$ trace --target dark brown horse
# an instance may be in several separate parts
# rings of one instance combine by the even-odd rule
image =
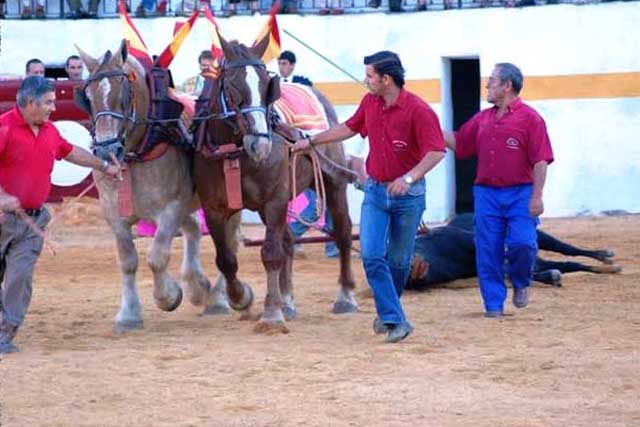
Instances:
[[[261,58],[268,44],[268,35],[251,49],[236,42],[227,42],[221,38],[225,58],[220,76],[209,88],[210,110],[203,112],[207,119],[200,149],[194,158],[194,181],[216,249],[216,264],[227,280],[228,297],[232,308],[239,311],[246,311],[251,307],[254,296],[250,286],[239,281],[237,276],[238,264],[235,252],[226,244],[228,240],[226,223],[238,207],[229,207],[234,195],[226,190],[223,154],[230,147],[237,147],[241,171],[241,191],[243,207],[258,212],[266,228],[261,254],[267,277],[267,292],[263,314],[255,329],[260,332],[273,330],[286,332],[285,320],[295,317],[296,311],[294,303],[291,276],[293,238],[286,222],[287,204],[291,195],[290,154],[285,139],[271,132],[272,103],[279,97],[279,79],[269,75]],[[336,241],[341,253],[340,289],[333,311],[339,313],[357,311],[357,305],[353,295],[354,283],[350,264],[351,228],[346,197],[347,175],[336,172],[346,163],[342,147],[338,144],[325,147],[325,157],[333,159],[333,166],[325,162],[322,167],[327,191],[327,205],[333,219]],[[313,177],[309,157],[303,157],[297,166],[296,187],[297,193],[312,185]],[[330,116],[335,120],[335,111]]]

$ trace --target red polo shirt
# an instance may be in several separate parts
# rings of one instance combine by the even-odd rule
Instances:
[[[509,105],[505,114],[500,119],[496,117],[498,107],[493,107],[479,112],[456,132],[456,157],[464,158],[476,155],[478,159],[478,167],[475,184],[502,187],[533,182],[533,166],[540,161],[553,162],[553,154],[545,123],[541,116],[532,108],[522,102],[520,98],[516,98]]]
[[[378,182],[384,182],[391,181],[407,173],[422,160],[429,151],[445,151],[445,145],[438,118],[428,104],[414,94],[402,89],[395,103],[385,108],[384,98],[369,93],[363,98],[356,112],[346,123],[351,130],[358,133],[363,137],[368,136],[370,149],[366,162],[366,168],[369,175]]]
[[[18,108],[16,107],[0,116],[0,186],[6,192],[18,198],[23,209],[36,209],[41,207],[47,198],[51,187],[51,174],[53,167],[54,159],[60,160],[66,157],[74,147],[62,137],[56,128],[50,121],[41,126],[37,137],[30,127],[24,120]]]

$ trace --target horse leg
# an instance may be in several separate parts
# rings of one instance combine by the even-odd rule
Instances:
[[[283,308],[282,308],[284,316],[287,321],[292,320],[296,317],[297,313],[293,293],[292,275],[293,253],[293,236],[289,227],[287,226],[284,231],[283,240],[284,264],[280,271],[280,290],[283,303]]]
[[[163,212],[159,217],[157,221],[158,225],[147,259],[148,264],[154,276],[154,300],[157,307],[165,311],[173,311],[180,305],[183,295],[182,290],[175,279],[170,276],[167,271],[168,264],[170,259],[171,243],[180,223],[178,214],[175,207],[170,207],[168,211]]]
[[[143,324],[141,304],[137,289],[135,276],[138,268],[138,256],[131,231],[131,224],[120,218],[118,211],[117,190],[114,183],[109,180],[100,180],[95,173],[93,177],[97,182],[100,195],[100,204],[105,218],[115,237],[118,254],[118,263],[122,276],[122,287],[121,306],[114,319],[115,323],[114,330],[119,333],[142,328]]]
[[[216,265],[226,281],[229,304],[234,310],[248,314],[254,299],[254,295],[253,291],[249,285],[240,281],[237,276],[238,264],[236,252],[238,247],[237,236],[237,231],[240,218],[239,214],[234,215],[228,221],[221,213],[209,211],[205,208],[205,216],[208,228],[216,249]]]
[[[285,261],[285,254],[283,250],[283,238],[286,225],[286,203],[277,203],[273,201],[265,206],[261,215],[266,227],[265,237],[261,252],[262,261],[267,275],[267,294],[265,298],[264,311],[259,321],[254,328],[254,332],[265,333],[289,333],[282,309],[283,303],[280,291],[280,273]]]
[[[133,236],[131,232],[131,225],[119,219],[109,223],[111,227],[116,239],[118,254],[118,263],[122,274],[123,284],[120,309],[115,317],[115,323],[114,330],[119,333],[123,333],[132,330],[143,328],[143,322],[141,304],[137,289],[135,276],[138,268],[138,256],[136,248],[133,242]]]
[[[199,245],[201,236],[198,222],[189,214],[183,223],[181,228],[183,233],[184,251],[182,266],[182,280],[185,285],[186,296],[191,303],[196,306],[204,305],[203,314],[228,314],[230,309],[226,296],[226,283],[223,278],[219,273],[216,281],[216,285],[213,289],[208,279],[202,270],[200,262],[200,249]]]
[[[327,204],[333,224],[333,236],[340,253],[340,270],[339,283],[341,286],[333,306],[332,312],[338,314],[357,312],[358,305],[354,295],[355,283],[353,276],[351,264],[352,224],[349,216],[346,192],[346,183],[340,183],[336,184],[327,178]]]
[[[576,262],[563,262],[543,260],[540,259],[536,264],[536,268],[540,265],[544,270],[555,269],[562,273],[581,272],[587,272],[599,274],[615,274],[621,272],[622,268],[616,265],[606,265],[592,266]]]
[[[606,264],[614,264],[612,259],[615,255],[613,251],[609,249],[593,250],[582,249],[564,242],[538,229],[537,238],[539,249],[557,252],[569,256],[583,256],[592,258],[600,261]]]

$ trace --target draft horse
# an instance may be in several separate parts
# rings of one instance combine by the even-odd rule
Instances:
[[[280,95],[279,77],[269,75],[261,58],[269,42],[268,34],[251,49],[235,41],[228,42],[221,37],[221,45],[225,56],[219,77],[203,90],[202,104],[197,110],[194,122],[202,122],[194,137],[199,141],[194,160],[194,178],[209,230],[216,248],[216,265],[226,278],[229,302],[233,309],[248,314],[254,298],[251,287],[237,278],[238,262],[235,251],[230,248],[227,222],[232,215],[243,207],[258,212],[266,228],[261,255],[267,278],[267,292],[261,317],[254,329],[258,332],[287,332],[286,321],[296,316],[291,275],[293,238],[286,222],[287,204],[292,192],[289,149],[284,139],[271,131],[273,103]],[[357,305],[353,293],[355,285],[350,265],[351,229],[346,197],[347,175],[342,175],[330,164],[346,166],[343,148],[338,144],[324,152],[324,158],[334,158],[331,162],[324,162],[322,171],[327,187],[327,205],[334,222],[334,233],[340,252],[340,290],[332,311],[339,313],[357,311]],[[310,159],[305,156],[296,167],[296,193],[312,185],[313,178]],[[232,162],[241,169],[235,185],[230,175],[225,177],[225,169],[232,170]]]
[[[181,276],[189,299],[194,305],[203,305],[205,313],[228,312],[224,282],[219,279],[214,289],[202,270],[199,260],[200,231],[196,220],[190,215],[198,206],[191,174],[191,161],[186,151],[172,140],[179,137],[177,120],[163,120],[149,116],[153,104],[161,96],[162,88],[157,87],[152,95],[150,88],[150,72],[129,54],[124,39],[114,55],[109,50],[97,60],[76,46],[80,55],[90,74],[83,86],[76,93],[76,102],[89,113],[92,121],[93,149],[96,154],[107,161],[133,159],[127,166],[130,178],[131,212],[122,217],[118,199],[125,193],[119,192],[119,186],[126,184],[103,178],[101,172],[94,172],[94,179],[97,184],[102,211],[116,239],[119,265],[123,278],[123,289],[120,309],[115,318],[115,329],[121,331],[142,328],[143,323],[135,276],[138,268],[138,255],[133,240],[131,228],[140,218],[156,221],[157,231],[146,260],[153,274],[155,305],[165,311],[174,311],[183,299],[183,290],[167,271],[172,240],[178,229],[182,231],[184,246]],[[150,157],[141,146],[156,131],[167,139],[154,146]],[[231,226],[237,227],[238,217]],[[235,239],[230,239],[229,245],[234,245]]]

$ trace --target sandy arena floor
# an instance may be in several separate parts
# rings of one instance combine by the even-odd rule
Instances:
[[[361,312],[343,317],[329,313],[336,290],[337,261],[324,258],[322,245],[307,245],[308,259],[294,263],[298,319],[290,323],[291,334],[270,336],[253,333],[253,322],[239,322],[237,313],[224,317],[204,317],[186,301],[173,313],[162,312],[153,305],[151,274],[142,262],[138,286],[144,306],[145,329],[122,336],[111,329],[120,301],[120,278],[115,259],[115,245],[93,202],[83,202],[65,219],[52,226],[59,253],[55,257],[45,251],[39,263],[31,309],[16,341],[23,351],[3,358],[0,364],[0,426],[95,426],[176,427],[199,426],[490,426],[539,427],[556,426],[640,426],[640,216],[594,217],[545,220],[542,228],[581,246],[614,248],[623,272],[617,275],[566,274],[563,288],[533,287],[530,307],[518,312],[509,305],[504,320],[485,319],[474,280],[456,282],[448,289],[406,294],[403,302],[417,332],[399,345],[387,345],[370,331],[374,310],[359,260],[354,263]],[[265,284],[258,248],[241,248],[240,276],[255,287],[258,311],[262,306]],[[203,262],[211,278],[214,274],[212,244],[208,237],[203,240]],[[171,271],[178,272],[182,241],[175,239]],[[144,261],[150,239],[136,240]],[[261,231],[255,226],[245,233],[256,236]]]

